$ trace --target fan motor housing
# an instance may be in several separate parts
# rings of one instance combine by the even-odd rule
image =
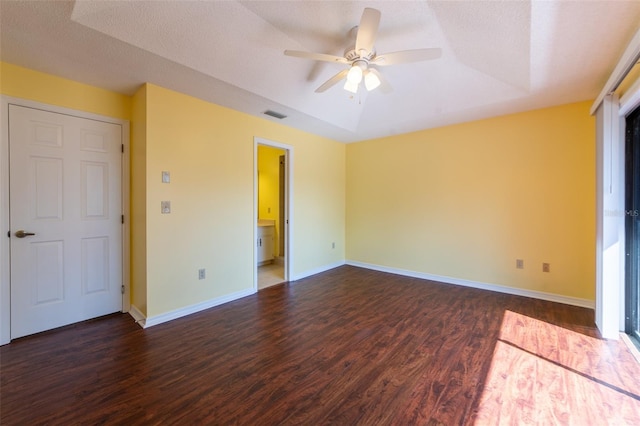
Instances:
[[[355,46],[354,46],[347,48],[344,53],[344,57],[349,61],[352,62],[359,59],[365,60],[367,63],[372,60],[375,56],[376,52],[375,53],[375,49],[373,49],[364,56],[362,57],[361,58],[360,53],[355,50]]]

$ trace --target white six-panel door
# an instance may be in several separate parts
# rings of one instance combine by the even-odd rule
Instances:
[[[122,310],[122,302],[121,159],[122,129],[120,125],[20,106],[9,105],[10,201],[11,338],[16,338]]]

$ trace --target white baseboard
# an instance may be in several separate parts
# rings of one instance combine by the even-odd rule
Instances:
[[[145,328],[145,324],[146,320],[145,316],[135,305],[131,304],[128,313],[132,316],[136,323],[142,327],[143,328]]]
[[[345,265],[345,261],[341,261],[335,263],[321,266],[321,267],[306,271],[305,271],[290,278],[290,281],[296,281],[314,275]]]
[[[341,261],[304,272],[293,277],[290,281],[295,281],[342,266],[347,265],[405,276],[458,285],[539,299],[593,309],[595,305],[594,301],[549,293],[497,285],[445,276],[424,273],[355,261]],[[159,315],[147,318],[135,305],[131,305],[129,313],[143,329],[179,318],[254,294],[256,290],[248,289],[182,308]]]
[[[543,292],[516,288],[456,278],[413,271],[354,261],[346,261],[345,264],[358,267],[405,276],[435,281],[448,284],[452,284],[492,291],[544,300],[582,307],[594,309],[596,303],[592,300],[578,298]]]
[[[142,328],[146,328],[176,319],[214,307],[226,303],[251,295],[256,293],[254,289],[248,289],[226,295],[213,299],[192,305],[151,317],[145,317],[135,306],[131,306],[130,314]]]

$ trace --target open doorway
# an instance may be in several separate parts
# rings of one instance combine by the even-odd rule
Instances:
[[[290,148],[274,142],[263,140],[256,140],[256,220],[256,244],[255,249],[256,257],[256,288],[260,289],[288,281],[289,249],[289,203],[290,175],[289,170]]]

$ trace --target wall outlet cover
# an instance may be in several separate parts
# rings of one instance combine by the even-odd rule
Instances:
[[[170,214],[171,212],[171,202],[169,201],[161,201],[161,213],[164,214]]]

